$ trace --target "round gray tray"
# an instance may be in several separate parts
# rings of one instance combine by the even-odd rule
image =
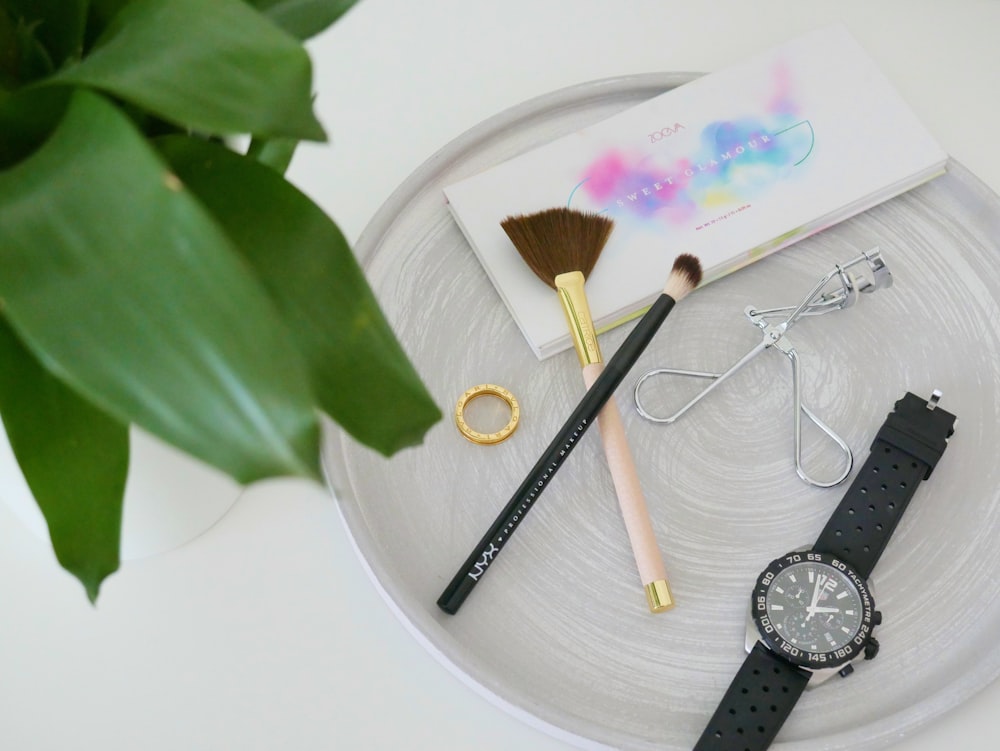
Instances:
[[[386,460],[330,427],[323,458],[342,516],[377,587],[418,640],[470,685],[520,717],[586,748],[690,749],[741,662],[749,594],[759,570],[778,555],[813,541],[847,487],[809,488],[793,473],[789,361],[768,351],[671,427],[641,420],[630,401],[638,375],[657,365],[721,371],[760,339],[742,309],[795,304],[834,265],[878,244],[896,281],[849,309],[800,322],[789,334],[803,360],[803,400],[847,440],[861,463],[877,427],[903,392],[944,391],[941,405],[959,416],[958,429],[940,465],[913,501],[872,578],[876,602],[885,617],[879,658],[803,696],[774,747],[782,750],[879,749],[970,696],[1000,673],[1000,545],[994,544],[1000,508],[998,365],[1000,357],[999,199],[962,166],[950,161],[946,175],[699,290],[677,307],[617,394],[678,605],[669,613],[653,615],[647,611],[598,437],[591,433],[576,450],[458,614],[448,617],[435,606],[437,597],[575,406],[584,387],[573,352],[537,361],[446,208],[441,188],[456,180],[690,80],[693,74],[646,74],[583,84],[526,102],[480,124],[431,157],[388,199],[359,240],[357,250],[386,314],[446,417],[429,432],[423,445]],[[507,442],[494,446],[472,445],[457,432],[449,414],[462,391],[484,381],[510,388],[522,404],[522,426]],[[838,460],[829,442],[807,427],[804,458],[816,475],[834,474]],[[650,404],[665,394],[677,404],[702,384],[657,382]],[[630,328],[628,324],[601,336],[602,348],[609,357]]]

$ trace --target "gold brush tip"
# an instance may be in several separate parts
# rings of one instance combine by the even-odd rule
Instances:
[[[650,611],[654,613],[664,612],[671,609],[675,605],[667,580],[656,580],[646,585],[645,590]]]

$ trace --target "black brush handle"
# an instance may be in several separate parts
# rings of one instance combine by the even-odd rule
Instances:
[[[595,421],[598,414],[652,339],[675,304],[675,300],[667,294],[661,294],[611,358],[559,432],[438,599],[436,604],[448,614],[456,613],[545,488],[586,431]]]

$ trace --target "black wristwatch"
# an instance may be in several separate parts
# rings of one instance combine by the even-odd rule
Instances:
[[[867,580],[921,481],[929,477],[953,432],[956,417],[937,406],[941,393],[936,390],[928,401],[908,392],[898,401],[872,443],[870,455],[812,548],[791,552],[771,562],[758,578],[750,602],[746,644],[748,655],[693,751],[762,751],[768,748],[805,688],[815,686],[836,675],[849,676],[855,660],[875,658],[879,647],[872,630],[881,622],[881,613],[876,610]]]

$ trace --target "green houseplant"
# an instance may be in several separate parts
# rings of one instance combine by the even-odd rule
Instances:
[[[441,415],[394,337],[341,233],[331,219],[282,177],[298,140],[326,138],[312,110],[311,65],[302,41],[347,12],[354,0],[0,0],[0,415],[20,468],[45,517],[59,563],[80,579],[93,602],[105,577],[117,569],[123,495],[129,457],[128,426],[133,423],[246,484],[265,477],[293,475],[319,479],[320,414],[325,412],[359,441],[387,455],[417,442]],[[232,135],[252,136],[245,154],[226,145]]]

